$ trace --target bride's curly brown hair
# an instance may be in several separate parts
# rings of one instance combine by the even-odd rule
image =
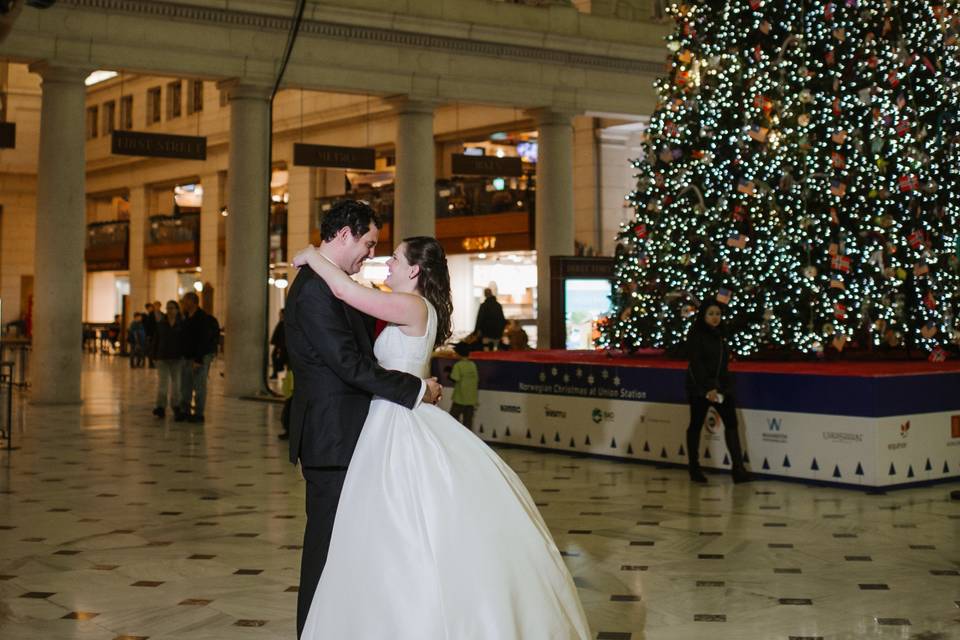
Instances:
[[[434,346],[437,347],[445,343],[451,334],[451,319],[453,308],[450,285],[450,277],[445,252],[439,241],[429,235],[404,238],[405,256],[409,264],[419,266],[418,287],[419,291],[435,308],[437,315],[437,332]]]

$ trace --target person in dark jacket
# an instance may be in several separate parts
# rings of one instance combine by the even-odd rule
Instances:
[[[134,318],[127,330],[127,340],[129,347],[129,362],[131,368],[140,368],[144,366],[146,351],[147,353],[147,335],[143,323],[143,316],[139,313],[135,313]]]
[[[158,320],[154,312],[154,303],[145,303],[145,311],[142,315],[142,322],[146,336],[146,352],[147,360],[149,364],[149,368],[155,368],[155,364],[153,356],[154,346],[156,335]]]
[[[183,324],[183,334],[184,356],[181,385],[181,419],[202,424],[205,420],[204,414],[208,373],[213,359],[219,348],[219,324],[214,316],[207,313],[199,307],[199,297],[195,292],[191,291],[184,295],[183,302],[184,319]],[[193,403],[193,413],[191,414],[191,403]]]
[[[485,299],[480,305],[477,316],[474,333],[479,335],[484,350],[493,350],[500,341],[507,323],[501,306],[490,288],[485,288],[484,293]]]
[[[153,414],[160,418],[164,418],[168,399],[168,387],[170,392],[170,404],[174,411],[177,420],[182,420],[181,397],[181,379],[183,346],[182,341],[182,326],[179,303],[172,300],[167,302],[165,317],[155,325],[155,335],[152,344],[152,357],[156,363],[159,380],[155,406]]]
[[[704,421],[711,406],[719,414],[724,426],[724,436],[730,456],[734,483],[750,480],[744,465],[738,430],[733,380],[728,368],[730,352],[723,333],[722,320],[723,306],[715,300],[704,301],[687,338],[686,353],[689,360],[686,384],[690,407],[690,423],[686,433],[690,479],[696,482],[707,483],[699,464],[700,436]]]
[[[284,310],[281,309],[279,313],[279,319],[271,336],[270,343],[273,348],[271,354],[271,358],[273,370],[270,379],[277,379],[279,372],[284,370],[288,363],[288,358],[286,350],[284,326]]]

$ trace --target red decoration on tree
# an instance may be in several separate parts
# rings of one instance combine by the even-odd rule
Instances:
[[[925,232],[919,229],[912,232],[908,237],[908,242],[912,248],[917,249],[921,247],[925,242]]]
[[[838,270],[845,273],[850,271],[850,256],[835,256],[831,261],[831,266],[833,269]]]
[[[919,181],[917,175],[904,175],[899,178],[898,181],[899,188],[901,192],[907,192],[915,190],[919,188]]]

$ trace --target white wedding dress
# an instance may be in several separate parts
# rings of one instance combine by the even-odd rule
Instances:
[[[336,516],[328,558],[303,631],[302,640],[584,640],[590,637],[586,618],[571,577],[546,526],[521,480],[484,442],[442,410],[426,403],[412,410],[376,397],[372,404],[347,473]],[[374,352],[381,366],[426,378],[436,331],[436,312],[428,302],[428,326],[424,337],[408,337],[396,326],[388,326],[375,342]]]

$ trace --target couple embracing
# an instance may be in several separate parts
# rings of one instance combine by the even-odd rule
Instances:
[[[399,244],[387,264],[389,293],[362,286],[350,278],[374,252],[381,223],[372,209],[360,201],[341,201],[322,220],[320,246],[303,250],[294,261],[300,269],[286,301],[286,339],[296,383],[291,416],[290,461],[300,463],[306,483],[306,522],[298,603],[298,636],[304,640],[581,640],[589,638],[588,625],[571,577],[534,502],[518,477],[485,443],[435,405],[442,387],[428,373],[431,353],[450,336],[452,306],[446,256],[438,241],[429,237],[408,238]],[[385,321],[386,328],[374,338],[375,320]]]

